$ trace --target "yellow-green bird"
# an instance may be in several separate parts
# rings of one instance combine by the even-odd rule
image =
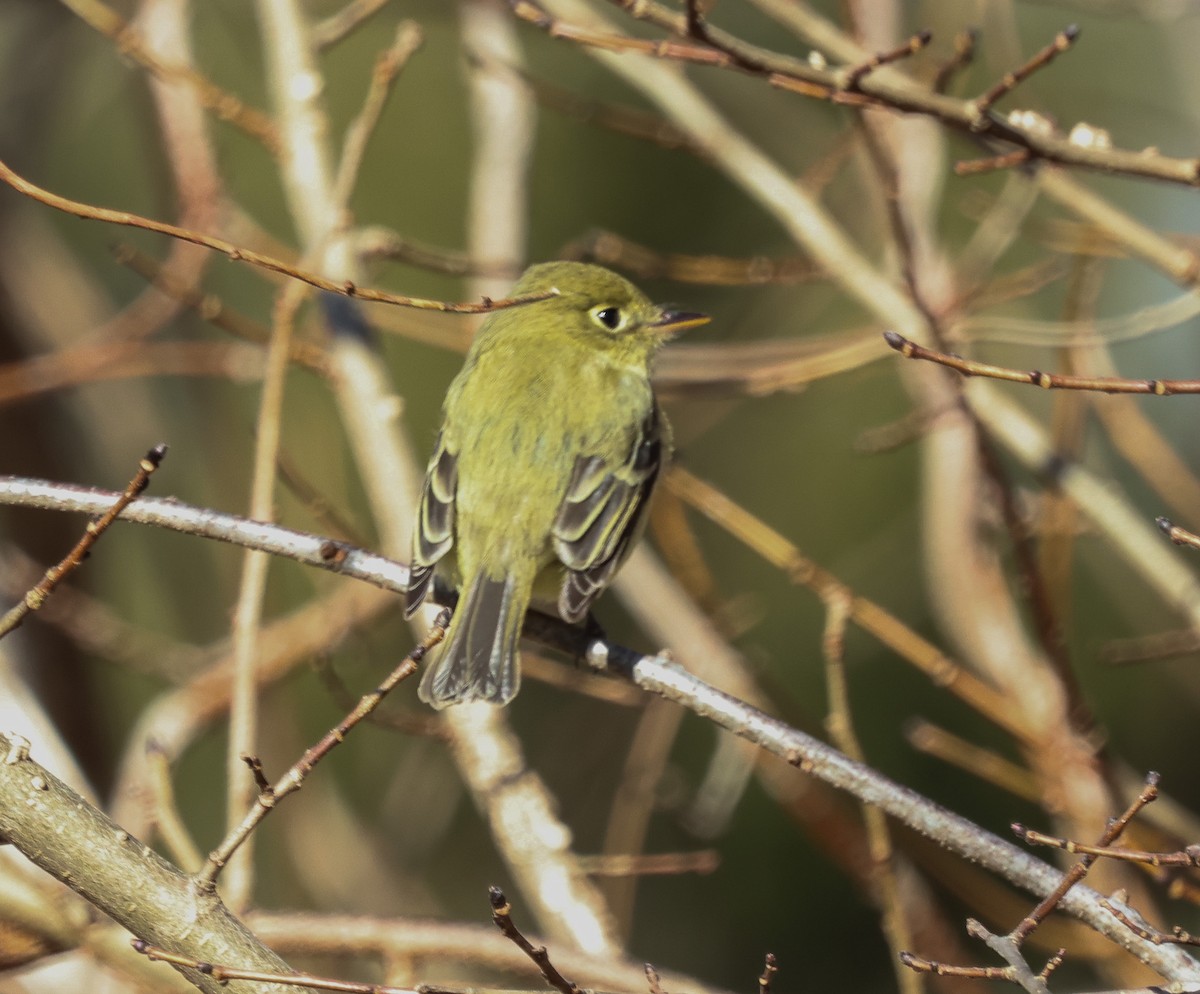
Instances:
[[[530,602],[548,606],[566,621],[580,622],[631,550],[641,530],[650,494],[670,450],[670,431],[649,382],[651,361],[658,348],[672,333],[707,322],[708,316],[658,307],[626,279],[600,266],[556,261],[529,267],[512,290],[514,295],[554,290],[557,294],[545,300],[492,313],[483,324],[444,401],[442,427],[427,471],[416,525],[406,608],[409,616],[422,604],[438,563],[461,592],[446,641],[420,683],[419,698],[438,709],[468,700],[507,704],[519,691],[518,638]]]

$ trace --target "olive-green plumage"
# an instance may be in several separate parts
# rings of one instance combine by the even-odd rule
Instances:
[[[524,616],[532,600],[549,604],[564,620],[578,622],[621,565],[638,536],[652,487],[670,450],[670,431],[650,387],[650,359],[670,333],[705,322],[706,316],[658,308],[624,278],[599,266],[561,262],[530,266],[513,289],[513,295],[556,289],[557,295],[535,303],[494,312],[485,320],[444,402],[442,427],[429,465],[416,526],[407,608],[410,615],[423,600],[439,560],[461,592],[447,640],[421,682],[419,696],[436,708],[474,699],[505,705],[519,689],[517,645]]]

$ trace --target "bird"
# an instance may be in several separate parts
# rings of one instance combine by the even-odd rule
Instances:
[[[507,705],[520,689],[518,643],[524,617],[531,604],[550,610],[567,622],[580,623],[630,553],[642,530],[651,493],[671,452],[671,430],[651,387],[651,364],[656,352],[674,333],[709,322],[708,315],[657,305],[625,278],[597,264],[559,261],[530,265],[512,289],[513,296],[551,293],[546,299],[492,312],[482,324],[444,400],[441,425],[428,466],[416,518],[405,610],[410,618],[425,599],[436,571],[460,591],[446,638],[420,682],[418,697],[436,710],[472,700]]]

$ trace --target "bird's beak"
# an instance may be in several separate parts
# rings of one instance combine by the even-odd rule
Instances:
[[[648,326],[663,335],[672,335],[687,329],[693,328],[707,323],[711,320],[710,316],[702,313],[664,309],[656,320]]]

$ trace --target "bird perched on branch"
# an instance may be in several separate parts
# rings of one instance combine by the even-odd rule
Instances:
[[[422,604],[437,566],[460,591],[447,639],[420,683],[419,698],[436,708],[473,700],[506,705],[517,693],[520,681],[517,645],[525,613],[531,603],[548,606],[567,622],[580,622],[636,543],[655,482],[670,452],[671,432],[650,385],[650,363],[656,351],[671,334],[707,322],[707,315],[659,307],[620,275],[593,264],[557,262],[530,266],[513,289],[515,295],[555,290],[549,299],[491,313],[482,326],[444,401],[442,427],[427,471],[416,524],[406,610],[409,616]]]

